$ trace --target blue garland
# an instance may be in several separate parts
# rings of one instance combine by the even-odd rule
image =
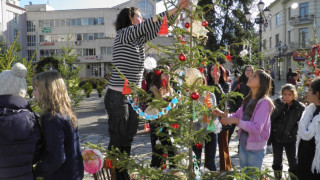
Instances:
[[[160,118],[162,116],[167,114],[172,108],[176,107],[176,106],[178,102],[181,97],[181,92],[179,89],[177,92],[179,97],[178,98],[176,97],[173,99],[171,101],[167,107],[162,109],[158,114],[154,115],[150,115],[144,112],[140,109],[138,105],[134,105],[133,100],[131,95],[130,94],[127,98],[129,103],[132,107],[134,111],[136,111],[138,115],[146,120],[152,120]]]

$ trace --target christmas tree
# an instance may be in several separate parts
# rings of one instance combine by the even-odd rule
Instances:
[[[207,21],[203,18],[206,13],[205,9],[211,9],[220,4],[216,1],[201,7],[197,5],[198,1],[190,1],[190,7],[174,18],[167,18],[169,24],[172,28],[171,32],[176,41],[170,46],[161,46],[148,43],[148,48],[159,52],[159,56],[158,65],[169,65],[172,70],[160,69],[153,69],[156,65],[152,62],[146,59],[145,68],[151,69],[157,74],[163,72],[170,75],[172,78],[170,83],[174,84],[175,94],[168,100],[154,99],[142,89],[138,88],[136,84],[132,84],[122,75],[125,80],[124,90],[128,93],[128,100],[134,110],[139,114],[139,118],[144,121],[155,121],[166,128],[168,132],[162,132],[162,127],[156,130],[157,135],[170,141],[173,146],[157,145],[165,151],[177,151],[175,157],[170,157],[166,154],[157,154],[162,160],[162,167],[155,169],[149,167],[150,162],[146,162],[136,157],[129,157],[125,154],[123,154],[117,149],[113,149],[106,153],[107,158],[105,165],[111,168],[127,169],[131,172],[135,172],[137,179],[210,179],[213,177],[226,177],[229,173],[224,173],[200,172],[198,163],[192,150],[194,146],[201,149],[203,140],[210,140],[207,135],[210,131],[218,133],[221,125],[219,122],[209,121],[203,121],[202,117],[212,117],[212,108],[218,108],[227,111],[226,104],[230,99],[240,95],[239,93],[231,92],[223,96],[222,101],[218,102],[216,107],[211,104],[207,92],[219,91],[213,86],[205,86],[203,81],[204,75],[204,70],[208,64],[215,67],[215,74],[218,69],[219,64],[218,59],[226,59],[231,57],[229,52],[227,57],[221,52],[228,52],[228,50],[222,47],[213,52],[205,48],[208,33],[214,33],[214,30],[210,29]],[[139,102],[149,102],[148,104],[153,113],[145,112],[139,107]],[[87,147],[99,149],[106,152],[107,151],[100,145],[87,144]],[[175,1],[164,1],[167,9],[170,5],[175,6]],[[205,128],[195,129],[195,123],[200,124]],[[176,167],[168,171],[163,171],[170,166]]]

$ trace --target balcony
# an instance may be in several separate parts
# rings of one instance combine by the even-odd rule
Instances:
[[[302,25],[309,24],[313,23],[315,18],[314,15],[307,15],[303,16],[299,16],[291,17],[289,21],[290,25],[294,26],[298,25]]]

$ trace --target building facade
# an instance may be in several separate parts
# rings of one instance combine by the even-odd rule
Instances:
[[[320,27],[320,0],[276,0],[268,6],[272,15],[269,21],[268,27],[264,27],[262,37],[262,50],[265,58],[264,65],[270,67],[275,73],[277,79],[285,79],[289,68],[290,68],[294,71],[298,68],[298,64],[304,64],[304,58],[299,56],[296,52],[303,51],[309,52],[311,46],[318,42],[317,38],[320,38],[320,30],[316,30]]]
[[[5,41],[9,44],[12,44],[15,39],[18,35],[19,34],[18,40],[22,48],[21,54],[21,58],[26,56],[27,49],[26,22],[26,9],[20,7],[19,5],[19,1],[15,0],[1,0],[0,19],[0,42]]]
[[[57,55],[61,55],[63,46],[71,45],[76,51],[78,56],[77,63],[83,67],[80,77],[103,77],[111,71],[112,67],[111,67],[113,44],[116,33],[114,25],[117,15],[123,7],[129,7],[133,6],[138,7],[144,19],[153,16],[156,12],[156,5],[155,1],[149,0],[131,0],[111,8],[80,9],[70,10],[55,10],[51,7],[47,5],[30,5],[26,6],[27,12],[26,22],[27,26],[27,48],[28,60],[32,57],[33,53],[36,52],[36,57],[33,61],[38,61],[47,56]],[[171,39],[161,37],[152,42],[155,43],[162,44],[171,43]],[[156,54],[156,52],[147,52],[146,54],[152,55]]]

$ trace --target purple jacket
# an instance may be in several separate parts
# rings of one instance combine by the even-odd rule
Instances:
[[[252,116],[249,121],[244,121],[242,120],[243,114],[243,104],[236,112],[230,116],[233,117],[240,119],[238,126],[239,127],[239,131],[238,133],[240,138],[241,131],[242,129],[248,132],[247,146],[246,149],[249,150],[262,150],[266,148],[268,139],[269,139],[270,133],[271,124],[270,119],[272,108],[273,108],[270,103],[268,99],[264,98],[264,99],[259,100],[255,108]]]

